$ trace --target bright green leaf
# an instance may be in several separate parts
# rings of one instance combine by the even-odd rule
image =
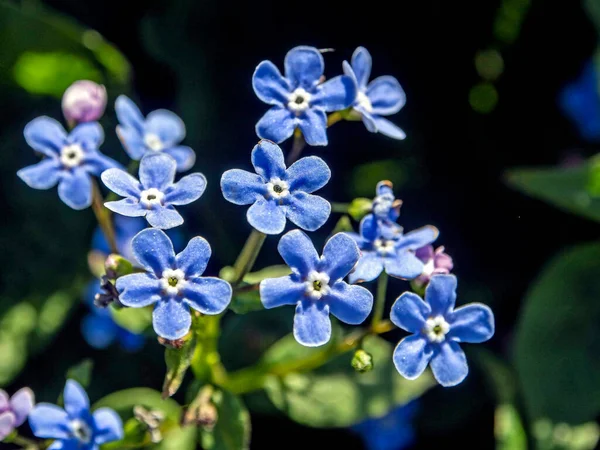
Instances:
[[[165,359],[167,370],[163,386],[163,397],[170,397],[175,394],[181,385],[187,371],[191,364],[194,353],[196,341],[195,336],[186,341],[182,348],[165,348]]]
[[[368,198],[355,198],[351,203],[348,209],[348,212],[353,219],[359,222],[363,217],[371,212],[373,204],[373,200]]]
[[[517,409],[511,404],[502,404],[496,407],[495,416],[494,430],[496,441],[496,450],[527,450],[527,438],[522,421]]]
[[[204,450],[245,450],[249,448],[251,429],[250,416],[245,406],[240,398],[229,392],[220,390],[212,393],[212,401],[217,409],[218,415],[216,424],[212,430],[201,429],[200,434],[200,442]]]

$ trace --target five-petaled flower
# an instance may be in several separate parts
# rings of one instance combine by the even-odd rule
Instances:
[[[144,307],[155,304],[153,315],[153,327],[157,334],[163,338],[172,340],[181,338],[189,331],[191,324],[190,307],[203,314],[212,315],[223,312],[231,300],[232,288],[226,281],[212,277],[200,277],[205,270],[211,255],[211,249],[207,241],[201,237],[194,237],[182,252],[176,255],[171,240],[163,231],[156,229],[145,229],[134,237],[132,243],[133,252],[136,259],[146,272],[126,275],[117,279],[116,286],[120,295],[119,300],[123,305],[131,307]]]
[[[259,137],[280,143],[291,136],[296,128],[300,129],[308,145],[327,145],[327,112],[342,110],[350,106],[356,97],[356,86],[350,77],[342,75],[323,82],[324,62],[322,54],[315,47],[299,46],[289,51],[284,60],[285,78],[271,61],[263,61],[257,67],[254,73],[252,82],[255,93],[262,101],[273,106],[259,121],[256,126],[256,132]]]
[[[252,151],[252,163],[257,173],[236,169],[229,170],[224,173],[221,180],[221,189],[226,200],[239,205],[253,204],[247,211],[248,222],[256,229],[266,234],[279,234],[284,230],[287,218],[302,229],[313,231],[321,227],[329,217],[331,210],[331,204],[321,197],[310,194],[326,185],[331,175],[330,169],[322,159],[314,156],[302,158],[286,169],[282,150],[276,144],[262,139]]]
[[[26,184],[35,189],[50,189],[58,183],[58,194],[62,201],[72,208],[78,210],[89,207],[92,202],[92,184],[91,175],[98,176],[105,170],[114,167],[119,167],[118,163],[97,151],[104,138],[103,128],[96,122],[89,122],[78,125],[67,135],[63,127],[56,120],[43,116],[35,119],[25,126],[24,135],[27,142],[33,149],[45,156],[39,163],[19,170],[17,174]]]
[[[13,430],[23,424],[27,418],[34,405],[34,395],[30,388],[23,388],[18,391],[10,398],[5,391],[0,389],[0,442],[13,432]]]
[[[175,113],[162,109],[153,111],[145,118],[132,100],[122,94],[116,99],[115,108],[120,125],[117,126],[117,133],[125,149],[131,158],[139,161],[145,154],[155,152],[163,152],[172,156],[177,161],[177,171],[187,171],[192,167],[195,161],[195,153],[190,147],[178,145],[186,136],[185,124]]]
[[[362,253],[354,271],[349,274],[349,281],[353,283],[371,281],[378,277],[384,269],[387,274],[394,277],[411,280],[423,273],[424,263],[414,255],[416,250],[435,241],[439,233],[436,227],[428,226],[403,234],[400,227],[393,236],[386,233],[387,228],[381,226],[375,216],[371,214],[363,218],[360,224],[360,233],[348,233],[357,243]]]
[[[491,338],[494,333],[494,317],[490,308],[482,304],[474,303],[455,309],[457,278],[453,275],[435,275],[431,279],[425,291],[425,301],[412,292],[406,292],[399,297],[392,307],[390,318],[395,325],[413,334],[400,341],[394,352],[393,361],[400,374],[409,379],[415,379],[420,376],[430,362],[435,379],[443,386],[453,386],[462,382],[469,372],[465,354],[458,343],[481,343]]]
[[[368,131],[375,133],[378,132],[396,139],[402,139],[406,137],[404,131],[383,117],[397,113],[404,105],[406,101],[406,96],[397,79],[391,76],[380,76],[368,84],[371,71],[372,63],[371,55],[364,47],[358,47],[352,56],[351,65],[344,61],[343,66],[344,73],[352,78],[357,87],[357,93],[353,103],[354,110],[359,113]]]
[[[120,418],[115,411],[109,408],[99,408],[92,413],[90,410],[89,397],[78,382],[68,379],[64,391],[64,409],[49,403],[38,403],[29,416],[29,423],[34,435],[41,438],[56,439],[47,450],[97,450],[102,444],[123,439],[123,426]]]
[[[263,305],[268,309],[284,305],[297,305],[294,321],[294,336],[299,343],[306,346],[319,346],[328,342],[331,336],[330,313],[343,322],[354,325],[362,323],[370,313],[373,303],[373,295],[363,287],[348,284],[342,280],[355,265],[360,255],[357,245],[351,238],[342,233],[338,233],[328,240],[323,249],[323,255],[319,257],[309,237],[301,230],[293,230],[283,236],[278,245],[279,253],[292,270],[292,275],[264,280],[260,283],[260,295]]]
[[[105,185],[114,192],[126,198],[118,201],[105,202],[105,206],[112,211],[126,216],[135,217],[145,216],[149,224],[154,227],[164,229],[172,228],[183,224],[184,220],[174,207],[174,205],[185,205],[197,200],[203,193],[206,187],[206,178],[201,173],[195,173],[185,176],[175,184],[174,179],[176,172],[176,162],[170,155],[159,153],[157,154],[150,154],[142,158],[139,171],[140,182],[123,170],[117,169],[110,169],[102,173],[101,178]]]
[[[417,286],[423,286],[428,283],[433,275],[442,274],[449,274],[453,267],[453,261],[451,257],[443,251],[445,247],[441,246],[434,250],[433,246],[428,245],[416,250],[415,255],[423,262],[424,266],[423,273],[414,280]]]

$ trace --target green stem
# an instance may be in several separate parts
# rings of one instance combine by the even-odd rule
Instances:
[[[333,213],[339,213],[344,214],[348,213],[348,211],[350,204],[346,203],[332,202],[331,204]]]
[[[253,229],[246,241],[243,248],[234,264],[235,275],[232,284],[234,287],[240,283],[244,277],[252,268],[266,238],[265,234]]]
[[[38,450],[43,448],[41,443],[39,444],[35,441],[25,438],[16,434],[15,436],[9,437],[5,442],[10,443],[20,446],[24,449],[29,450]]]
[[[111,218],[111,213],[104,205],[104,200],[96,180],[92,180],[92,208],[103,233],[107,240],[111,251],[111,253],[119,253],[117,248],[114,230]]]
[[[388,274],[384,270],[378,278],[377,289],[377,294],[375,302],[374,311],[371,324],[371,328],[374,328],[380,323],[383,316],[385,305],[387,289],[388,279]]]
[[[327,119],[327,127],[330,127],[336,123],[344,119],[340,111],[338,111],[329,115]]]

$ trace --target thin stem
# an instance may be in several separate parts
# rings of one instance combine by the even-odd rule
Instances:
[[[251,270],[263,244],[266,238],[265,234],[253,229],[246,241],[243,248],[234,264],[235,276],[232,283],[234,287],[239,284],[247,273]]]
[[[300,156],[303,150],[306,145],[306,142],[302,134],[298,129],[294,134],[294,138],[292,148],[288,156],[286,163],[288,166],[295,162]]]
[[[96,181],[92,179],[92,208],[103,233],[107,240],[112,253],[119,253],[117,248],[114,230],[111,218],[111,213],[104,205],[104,200],[98,185]]]
[[[7,442],[15,444],[20,446],[24,449],[31,450],[37,450],[41,448],[41,443],[40,445],[35,441],[28,439],[17,434],[9,439]]]
[[[329,115],[327,119],[327,127],[330,127],[336,123],[344,119],[340,111],[338,111]]]
[[[346,203],[332,202],[331,205],[333,214],[334,213],[340,213],[344,214],[349,212],[348,211],[350,204]]]
[[[383,270],[378,279],[377,288],[377,294],[375,302],[374,311],[371,324],[371,328],[375,327],[380,323],[383,316],[386,298],[388,279],[388,274]]]

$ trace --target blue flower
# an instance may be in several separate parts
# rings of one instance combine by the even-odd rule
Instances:
[[[191,325],[190,307],[203,314],[212,315],[222,313],[227,307],[232,297],[232,289],[229,283],[217,278],[209,277],[200,277],[205,270],[211,254],[211,249],[207,241],[201,237],[194,237],[182,252],[176,255],[171,241],[163,231],[150,228],[142,231],[133,238],[132,247],[136,259],[146,272],[127,275],[117,279],[116,286],[120,295],[119,300],[123,305],[131,307],[145,307],[155,303],[153,314],[153,327],[157,334],[163,338],[172,340],[181,338],[188,332]]]
[[[353,283],[371,281],[377,278],[384,269],[389,276],[405,279],[413,279],[422,274],[424,267],[424,263],[415,256],[416,250],[435,241],[439,233],[436,227],[428,226],[403,234],[401,227],[396,225],[396,232],[392,235],[388,228],[380,226],[375,216],[371,214],[363,218],[360,224],[360,234],[354,233],[348,233],[358,244],[362,254],[354,270],[349,276],[349,281]]]
[[[351,105],[356,95],[356,88],[351,78],[347,76],[337,76],[325,82],[320,82],[324,72],[324,61],[320,52],[315,47],[299,46],[289,51],[284,60],[285,77],[283,77],[276,66],[271,61],[263,61],[257,67],[253,75],[253,88],[260,100],[273,106],[259,121],[256,126],[256,132],[259,137],[280,143],[291,136],[298,127],[309,145],[327,145],[327,112],[345,109]]]
[[[79,383],[73,380],[67,380],[64,392],[64,409],[49,403],[38,403],[29,416],[29,423],[34,435],[41,438],[56,439],[47,450],[97,450],[102,444],[122,439],[124,434],[122,421],[115,411],[109,408],[99,408],[92,413],[90,409],[89,398]]]
[[[91,175],[98,176],[105,170],[112,167],[119,167],[118,163],[97,151],[104,138],[102,127],[96,122],[83,123],[74,128],[68,135],[63,128],[56,120],[43,116],[35,119],[25,126],[24,135],[27,142],[34,150],[46,156],[38,163],[20,170],[16,173],[26,184],[35,189],[50,189],[58,183],[58,193],[61,200],[70,207],[77,210],[85,209],[92,204],[92,184]]]
[[[402,339],[395,349],[393,359],[398,372],[409,380],[418,378],[430,362],[435,379],[443,386],[454,386],[463,381],[469,372],[465,354],[458,343],[481,343],[491,338],[494,333],[494,317],[490,308],[482,304],[474,303],[455,309],[457,278],[453,275],[433,275],[425,291],[425,301],[412,292],[406,292],[399,297],[392,307],[390,318],[395,325],[413,334]]]
[[[392,233],[395,233],[400,227],[395,223],[400,215],[400,208],[402,204],[401,200],[396,200],[393,190],[393,183],[388,180],[381,180],[376,187],[376,196],[373,200],[372,207],[372,212],[381,226],[390,228]]]
[[[229,170],[224,173],[221,180],[221,189],[226,200],[239,205],[253,204],[247,211],[247,220],[254,228],[266,234],[279,234],[284,230],[287,218],[299,227],[312,232],[321,227],[329,217],[331,210],[331,204],[321,197],[310,194],[325,185],[331,177],[330,169],[322,159],[314,156],[302,158],[286,169],[282,150],[276,144],[262,139],[253,149],[251,158],[256,174],[237,169]]]
[[[185,205],[197,200],[203,193],[206,187],[206,178],[201,173],[196,173],[185,176],[175,184],[174,179],[176,171],[176,161],[168,154],[150,154],[142,158],[139,171],[140,182],[125,171],[118,169],[110,169],[102,173],[101,178],[105,185],[114,192],[126,198],[118,201],[105,202],[105,206],[116,213],[131,217],[138,217],[145,216],[149,224],[154,227],[164,229],[172,228],[183,224],[184,220],[174,207],[176,205]]]
[[[380,76],[368,84],[372,65],[371,55],[364,47],[358,47],[352,56],[351,65],[344,61],[343,66],[344,73],[354,81],[357,87],[357,93],[353,103],[354,110],[360,114],[367,130],[374,133],[378,132],[390,137],[401,140],[406,137],[404,131],[383,117],[389,115],[397,113],[406,103],[406,96],[397,79],[391,76]]]
[[[383,417],[374,418],[370,418],[350,428],[361,436],[366,446],[367,450],[401,450],[413,445],[415,438],[415,433],[412,422],[419,406],[415,400],[409,403],[395,408]]]
[[[140,160],[146,153],[161,152],[169,154],[177,161],[177,171],[188,171],[195,163],[195,153],[190,147],[178,145],[185,137],[186,132],[184,123],[177,115],[170,111],[162,109],[152,111],[145,119],[137,107],[128,97],[121,95],[116,99],[115,108],[120,125],[117,128],[117,133],[126,151],[133,160]]]
[[[373,295],[365,288],[348,284],[342,280],[355,265],[360,255],[357,245],[351,238],[342,233],[338,233],[328,240],[324,247],[322,257],[319,257],[309,237],[301,230],[293,230],[283,236],[278,245],[278,251],[284,260],[292,270],[292,275],[264,280],[260,283],[260,297],[265,308],[269,309],[284,305],[297,305],[294,321],[294,336],[300,344],[311,347],[323,345],[329,341],[331,333],[330,313],[343,322],[354,325],[362,323],[370,313],[373,303]]]

